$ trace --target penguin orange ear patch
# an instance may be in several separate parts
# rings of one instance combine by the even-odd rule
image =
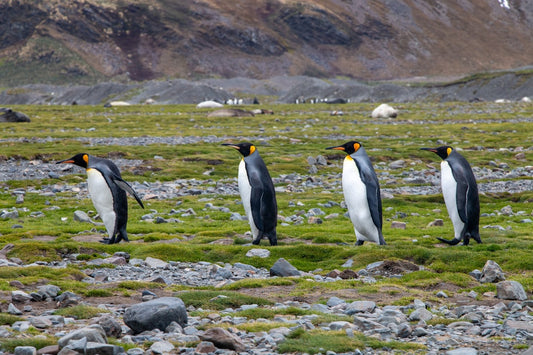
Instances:
[[[452,148],[448,147],[447,150],[447,155],[449,156],[451,154],[452,150]]]
[[[250,146],[250,155],[255,152],[256,149],[254,145]]]
[[[359,143],[354,143],[354,152],[357,152],[358,150],[361,146]]]
[[[83,159],[88,165],[89,158],[87,154],[83,155]]]

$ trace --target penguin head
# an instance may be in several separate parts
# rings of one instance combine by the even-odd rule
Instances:
[[[223,143],[222,145],[231,147],[238,150],[243,156],[244,157],[246,157],[250,155],[256,151],[256,147],[251,143],[246,142],[237,144],[229,143]]]
[[[450,155],[453,150],[453,148],[449,146],[440,146],[442,147],[432,148],[421,148],[421,150],[424,150],[433,152],[436,154],[444,160],[445,159]]]
[[[327,147],[326,149],[342,150],[343,151],[349,155],[350,155],[358,151],[362,146],[360,142],[354,141],[349,141],[339,146]]]
[[[74,164],[86,169],[88,168],[89,156],[88,154],[84,153],[80,153],[70,158],[65,160],[59,161],[55,164],[68,163]]]

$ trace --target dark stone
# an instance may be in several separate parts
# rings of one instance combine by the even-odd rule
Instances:
[[[126,309],[123,318],[125,324],[132,329],[135,334],[148,330],[158,329],[165,330],[172,321],[177,322],[182,327],[186,325],[188,320],[185,305],[180,298],[172,297],[163,297],[134,305]]]
[[[0,108],[0,122],[30,122],[30,118],[26,115],[23,113],[15,111],[9,108]]]
[[[270,271],[270,275],[273,276],[279,276],[283,277],[290,276],[299,276],[301,275],[300,271],[299,271],[287,261],[283,258],[279,258],[271,268]]]

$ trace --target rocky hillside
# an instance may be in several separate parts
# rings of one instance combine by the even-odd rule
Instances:
[[[187,1],[161,0],[4,0],[0,4],[0,81],[5,87],[31,83],[76,83],[89,84],[105,80],[141,80],[165,78],[245,77],[263,79],[279,75],[305,75],[317,77],[343,76],[366,80],[381,80],[418,77],[448,77],[483,71],[514,68],[533,64],[533,0],[467,0],[430,3],[423,0],[377,0],[369,2],[350,0],[312,0],[304,1],[282,0],[209,0]]]

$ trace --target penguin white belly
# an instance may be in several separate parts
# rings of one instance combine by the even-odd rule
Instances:
[[[97,169],[87,169],[88,180],[87,178],[89,193],[93,203],[105,226],[110,239],[114,236],[115,228],[116,214],[113,207],[113,198],[112,193],[103,176]]]
[[[254,222],[251,207],[251,200],[250,202],[251,194],[251,186],[249,182],[246,170],[245,165],[244,159],[242,159],[239,165],[238,178],[238,186],[246,216],[247,216],[253,237],[255,241],[255,239],[259,233],[259,231]]]
[[[452,171],[447,161],[441,161],[441,186],[443,195],[449,216],[451,220],[454,227],[454,233],[455,239],[460,239],[461,233],[464,227],[464,222],[461,221],[458,210],[457,206],[456,195],[457,187],[457,183],[453,176]]]
[[[379,244],[379,232],[372,219],[368,203],[366,186],[362,181],[357,166],[351,157],[347,156],[344,161],[342,180],[342,184],[349,215],[354,227],[358,241],[359,240],[374,242]]]

